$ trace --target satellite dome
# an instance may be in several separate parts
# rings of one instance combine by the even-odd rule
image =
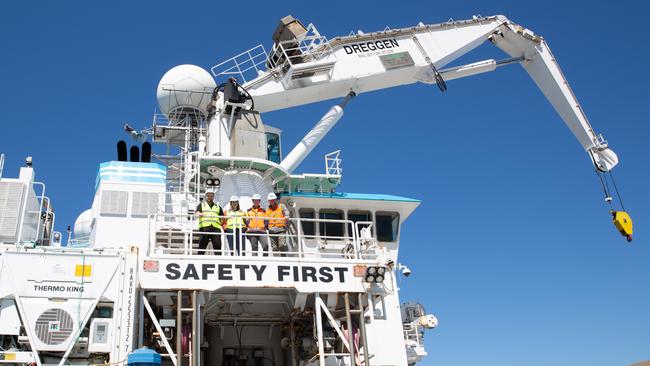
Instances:
[[[188,115],[205,115],[207,106],[211,98],[211,94],[216,86],[214,79],[206,70],[194,65],[185,64],[177,66],[171,69],[164,74],[159,83],[157,91],[157,98],[161,111],[171,120],[176,120],[184,117]]]
[[[92,227],[92,223],[93,217],[92,209],[88,209],[81,213],[76,220],[74,224],[73,234],[76,239],[87,239],[90,235]]]

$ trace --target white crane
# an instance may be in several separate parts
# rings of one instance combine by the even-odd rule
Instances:
[[[446,81],[492,71],[503,65],[518,63],[525,69],[587,152],[598,173],[608,173],[618,164],[618,157],[609,147],[605,139],[594,131],[545,40],[531,31],[516,24],[501,15],[497,15],[431,25],[419,24],[413,27],[355,34],[328,40],[320,34],[312,24],[307,27],[290,16],[283,18],[273,37],[275,42],[272,51],[267,54],[260,46],[213,67],[212,72],[215,77],[237,75],[247,96],[225,97],[225,103],[240,103],[250,97],[254,102],[254,110],[262,113],[334,98],[347,97],[342,104],[334,106],[305,137],[299,145],[282,161],[281,166],[289,172],[293,171],[343,114],[343,107],[351,96],[375,90],[419,82],[430,84],[436,83],[442,91],[446,90]],[[448,64],[487,41],[490,41],[511,57],[498,61],[491,59],[460,66],[444,68]],[[614,221],[620,232],[630,240],[632,232],[631,220],[625,212],[612,210]],[[210,123],[210,134],[229,126],[224,108],[216,107],[223,112],[214,115],[213,120],[222,119],[221,123]],[[254,78],[247,80],[245,71],[255,71]],[[607,201],[611,203],[611,198],[606,190]],[[261,49],[259,56],[253,52]]]

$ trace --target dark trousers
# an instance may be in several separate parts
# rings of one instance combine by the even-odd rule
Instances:
[[[212,243],[213,249],[217,254],[221,254],[221,240],[220,229],[213,226],[201,228],[198,230],[201,232],[213,233],[215,234],[204,235],[200,235],[199,248],[202,251],[198,254],[203,254],[203,255],[207,254],[206,249],[209,241],[213,242]]]
[[[230,249],[235,251],[240,256],[243,250],[242,237],[242,230],[238,228],[233,229],[227,229],[226,232],[227,238],[229,245]]]

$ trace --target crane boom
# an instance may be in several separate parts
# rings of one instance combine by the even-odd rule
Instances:
[[[456,79],[494,70],[497,66],[516,62],[522,65],[590,156],[596,168],[604,172],[611,170],[618,162],[618,158],[601,136],[595,133],[544,39],[502,16],[498,15],[431,25],[420,24],[413,27],[339,37],[329,40],[319,34],[313,25],[298,30],[293,38],[277,39],[267,62],[267,70],[259,72],[256,78],[243,84],[254,100],[256,110],[260,112],[272,111],[344,96],[351,92],[358,94],[417,82],[436,83],[444,90],[444,80]],[[485,42],[490,41],[513,58],[505,61],[488,60],[449,69],[439,70]]]

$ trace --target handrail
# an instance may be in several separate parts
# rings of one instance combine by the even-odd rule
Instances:
[[[232,76],[238,77],[239,81],[244,83],[257,77],[262,72],[266,70],[265,65],[268,58],[268,54],[263,45],[260,44],[243,52],[212,67],[210,70],[213,76],[217,79],[222,76],[226,78]]]
[[[294,39],[282,41],[274,44],[272,52],[268,56],[268,63],[272,68],[284,71],[289,68],[306,61],[317,61],[325,58],[330,55],[334,55],[333,50],[326,37],[321,35],[313,24],[310,24],[304,36],[299,39]]]
[[[2,177],[3,169],[4,168],[5,156],[4,154],[0,154],[0,178]]]
[[[414,341],[419,345],[423,345],[423,341],[420,328],[417,324],[409,323],[403,323],[403,335],[405,340],[410,340]]]
[[[28,186],[25,197],[26,197],[23,204],[21,215],[21,222],[17,238],[17,243],[31,242],[35,244],[39,241],[41,225],[41,215],[43,212],[43,204],[45,196],[45,184],[41,182],[32,182],[32,190],[34,186],[42,186],[40,193],[38,195],[34,191],[34,196],[38,201],[39,208],[38,211],[29,211],[27,207],[30,190],[30,186]],[[26,218],[28,214],[36,216],[36,224],[35,235],[34,240],[27,240],[23,239],[23,233],[24,223]]]
[[[373,223],[369,221],[363,222],[356,222],[344,219],[286,218],[287,224],[282,232],[274,232],[265,225],[265,230],[259,233],[247,232],[247,227],[227,233],[223,224],[217,232],[205,232],[198,229],[198,218],[190,214],[180,214],[159,212],[149,216],[149,225],[150,237],[147,252],[151,255],[158,254],[160,249],[175,250],[182,250],[182,255],[203,254],[208,249],[194,249],[193,245],[196,235],[217,235],[221,237],[222,249],[216,254],[227,255],[237,255],[234,248],[229,248],[229,243],[235,243],[235,235],[240,235],[241,256],[256,254],[251,250],[247,250],[247,238],[254,236],[264,236],[270,253],[302,258],[308,254],[319,254],[325,257],[333,255],[339,255],[353,259],[363,259],[362,257],[376,257],[377,254],[361,253],[361,246],[368,240],[374,242],[373,238],[361,238],[360,233],[364,228],[372,227]],[[327,223],[344,225],[344,232],[342,236],[303,233],[303,223]],[[166,230],[177,233],[183,237],[182,248],[161,247],[157,241],[157,234]],[[287,250],[277,254],[272,250],[271,239],[284,237]],[[322,252],[323,246],[338,243],[345,243],[340,252]],[[267,222],[281,220],[273,217],[256,217],[242,216],[245,222],[253,219]],[[314,252],[305,248],[307,242],[317,242],[319,249]],[[227,220],[228,216],[224,215],[214,215],[217,220]],[[375,250],[376,246],[367,246],[365,251]],[[169,217],[177,218],[173,221],[165,220]]]

